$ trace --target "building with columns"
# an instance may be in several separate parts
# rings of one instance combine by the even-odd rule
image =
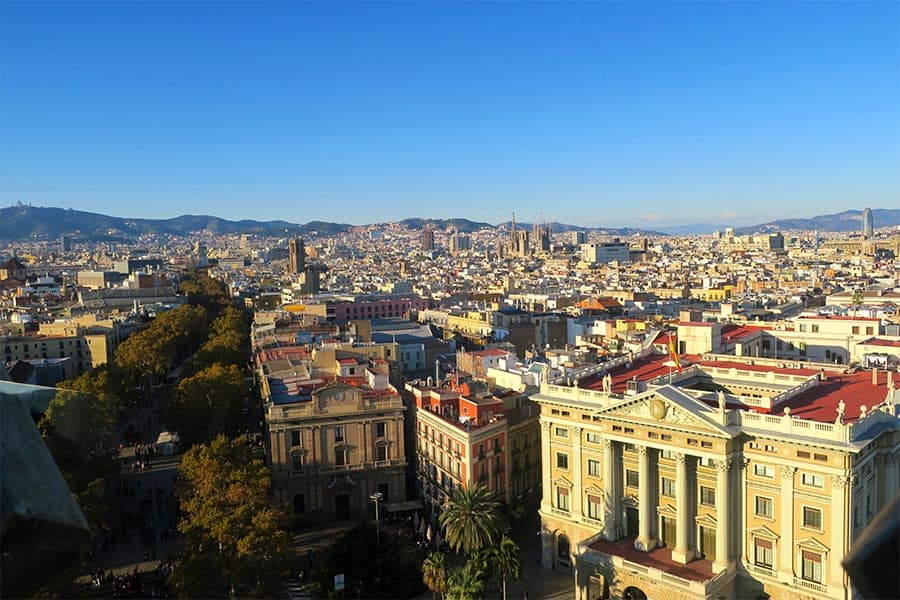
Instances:
[[[264,363],[261,352],[259,373],[267,431],[267,460],[272,480],[275,499],[295,522],[312,522],[350,517],[367,512],[372,494],[380,492],[386,504],[406,502],[406,461],[404,445],[404,406],[398,391],[389,382],[388,363],[382,359],[367,359],[342,353],[335,357],[332,365],[316,365],[314,361],[296,360],[278,370],[275,365],[286,358]]]
[[[664,356],[650,356],[567,386],[544,383],[533,399],[541,406],[542,488],[541,513],[544,568],[569,570],[574,574],[576,599],[619,598],[715,599],[722,598],[852,598],[851,585],[840,563],[855,538],[898,491],[900,435],[891,374],[831,369],[788,368],[763,359],[726,362],[702,356],[675,373]]]

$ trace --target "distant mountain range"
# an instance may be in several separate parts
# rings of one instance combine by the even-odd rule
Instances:
[[[280,221],[260,221],[250,220],[230,221],[215,216],[199,215],[184,215],[169,219],[143,219],[115,217],[89,212],[51,207],[36,207],[24,205],[16,205],[0,209],[0,238],[7,240],[20,240],[34,238],[45,239],[68,235],[98,241],[121,241],[134,238],[142,234],[160,234],[183,235],[203,230],[219,233],[244,233],[274,235],[306,235],[316,232],[327,235],[348,231],[352,225],[314,221],[301,225]]]
[[[349,224],[314,221],[304,224],[296,224],[283,221],[228,220],[213,216],[201,215],[184,215],[169,219],[140,219],[117,217],[69,209],[15,205],[0,209],[0,239],[7,241],[31,239],[51,239],[66,235],[97,241],[125,241],[143,234],[167,234],[180,236],[204,230],[217,233],[244,233],[279,236],[332,235],[348,231],[353,226]],[[806,219],[784,219],[758,225],[735,228],[738,234],[792,230],[814,230],[838,232],[861,230],[861,210],[849,210],[835,214],[818,216]],[[633,228],[584,227],[554,222],[550,224],[553,232],[577,231],[597,231],[603,234],[620,236],[669,234],[674,235],[708,234],[716,230],[724,230],[726,225],[701,224],[664,227],[655,231]],[[419,230],[427,224],[442,230],[453,225],[458,231],[467,233],[487,228],[511,227],[510,221],[497,225],[460,218],[448,219],[409,218],[399,222],[404,226]],[[900,209],[872,209],[875,228],[900,225]],[[517,229],[530,230],[533,224],[516,222]]]

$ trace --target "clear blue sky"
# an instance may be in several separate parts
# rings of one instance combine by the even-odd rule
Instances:
[[[304,222],[315,219],[361,223],[415,216],[460,217],[499,222],[514,210],[523,222],[544,216],[575,224],[750,223],[785,216],[809,216],[851,208],[900,207],[900,2],[441,3],[358,3],[2,2],[0,202],[77,208],[122,216],[169,217],[187,213]]]

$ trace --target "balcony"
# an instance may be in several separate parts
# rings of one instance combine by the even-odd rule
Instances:
[[[803,579],[795,576],[793,579],[793,583],[794,587],[796,587],[816,592],[827,593],[828,587],[825,585],[815,582]]]

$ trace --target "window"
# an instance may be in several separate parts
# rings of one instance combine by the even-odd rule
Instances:
[[[595,477],[600,477],[600,462],[596,460],[589,459],[587,463],[588,467],[588,475]]]
[[[860,327],[858,326],[852,326],[852,334],[854,335],[858,335],[860,332]]]
[[[799,327],[799,331],[802,332],[806,332],[807,328],[807,325],[805,324],[800,324]]]
[[[341,448],[337,448],[335,451],[335,465],[341,466],[346,464],[346,453],[345,449]]]
[[[296,514],[305,513],[305,498],[303,493],[298,493],[293,495],[293,513]]]
[[[298,471],[302,470],[303,466],[303,459],[302,454],[298,453],[291,454],[291,471]]]
[[[773,550],[773,545],[771,541],[757,538],[756,537],[754,545],[755,552],[754,555],[754,561],[755,565],[772,570],[773,564],[773,559],[774,555]]]
[[[873,335],[874,333],[874,328],[871,326],[867,326],[865,332],[866,330],[866,335]]]
[[[806,451],[802,451],[798,450],[797,453],[797,457],[802,458],[809,459],[811,456],[810,452]]]
[[[386,422],[377,422],[376,425],[376,437],[382,438],[386,436]]]
[[[565,470],[569,469],[568,468],[568,455],[563,453],[557,453],[557,468]]]
[[[663,477],[661,481],[661,495],[669,497],[675,497],[675,481],[672,479]]]
[[[602,512],[603,510],[601,498],[598,496],[592,495],[588,495],[587,499],[588,507],[588,516],[593,519],[602,519]]]
[[[817,324],[812,324],[811,327],[811,332],[814,333],[818,333],[819,331],[819,325]]]
[[[709,506],[715,506],[715,489],[710,487],[702,486],[700,488],[700,500],[701,504]]]
[[[818,583],[822,583],[822,564],[821,555],[807,550],[802,550],[801,554],[802,558],[802,579]]]
[[[568,488],[562,487],[557,487],[557,508],[561,510],[568,511],[570,510],[569,492]]]
[[[755,515],[773,519],[773,502],[771,498],[756,496],[755,503]]]
[[[376,446],[376,461],[383,461],[387,460],[387,447],[383,445]]]
[[[754,474],[759,477],[774,478],[774,468],[771,466],[758,464],[754,464]]]
[[[822,526],[822,512],[820,509],[803,506],[803,526],[806,527],[821,530]]]
[[[626,486],[636,488],[639,486],[639,475],[637,471],[631,470],[626,470]]]
[[[299,430],[291,431],[291,447],[297,447],[301,445],[301,433]]]
[[[801,480],[802,484],[808,486],[820,488],[824,487],[824,478],[822,475],[818,475],[809,473],[802,473]]]
[[[555,430],[555,435],[558,437],[564,438],[568,438],[568,429],[561,427],[556,427]]]
[[[343,442],[345,438],[344,437],[344,426],[339,426],[334,429],[335,442]]]
[[[586,432],[586,441],[590,443],[597,443],[597,444],[601,443],[601,435],[596,433],[592,433],[588,432],[587,434]]]

